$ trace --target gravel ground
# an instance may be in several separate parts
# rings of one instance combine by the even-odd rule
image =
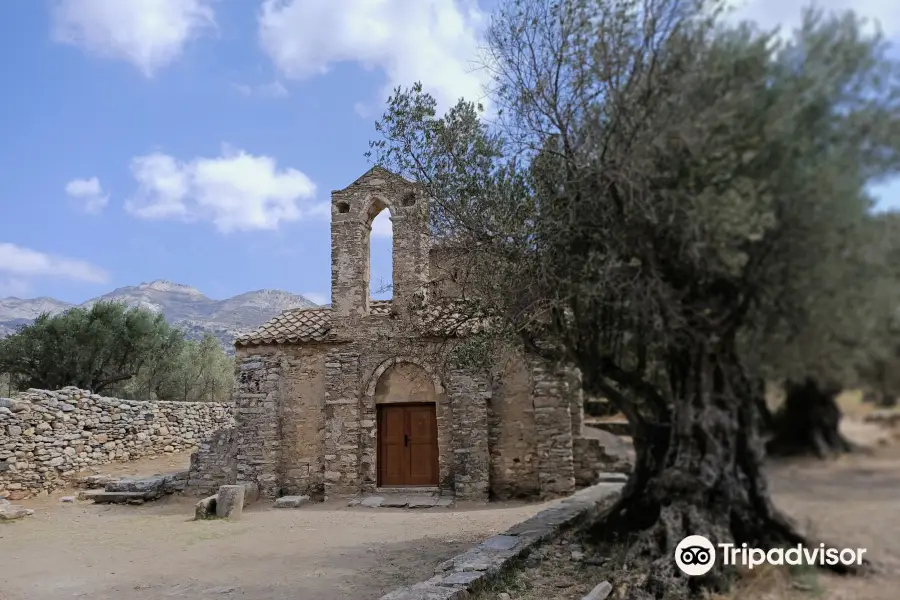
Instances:
[[[491,505],[419,510],[349,508],[342,502],[313,505],[298,509],[273,509],[266,502],[249,507],[240,521],[192,521],[194,499],[171,497],[140,506],[118,506],[59,503],[60,492],[53,497],[19,502],[36,511],[33,516],[0,526],[3,566],[0,570],[0,600],[58,600],[66,598],[87,598],[91,600],[226,599],[261,600],[303,600],[374,599],[396,587],[431,577],[435,566],[488,536],[501,532],[551,504],[500,503]],[[126,465],[111,465],[99,470],[120,474],[155,473],[179,468],[185,457],[170,456]]]

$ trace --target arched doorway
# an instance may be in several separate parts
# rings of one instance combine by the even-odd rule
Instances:
[[[377,419],[377,486],[382,487],[428,487],[437,486],[439,482],[439,453],[437,415],[438,391],[431,375],[421,367],[410,362],[396,362],[385,370],[378,379],[374,391]]]

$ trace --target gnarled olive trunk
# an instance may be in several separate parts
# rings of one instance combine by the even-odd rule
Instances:
[[[618,502],[591,530],[596,538],[628,543],[625,569],[615,575],[628,580],[630,599],[664,598],[668,599],[695,598],[701,589],[720,590],[729,586],[735,572],[720,563],[703,577],[687,577],[676,567],[673,554],[678,543],[688,535],[702,535],[714,543],[736,543],[767,549],[806,542],[790,521],[773,506],[762,470],[763,455],[757,389],[743,374],[734,352],[701,348],[680,358],[672,369],[671,419],[654,423],[643,420],[633,424],[637,456],[635,469]]]
[[[784,406],[774,415],[773,436],[767,445],[768,454],[775,456],[813,455],[821,458],[825,458],[852,451],[853,447],[840,433],[841,412],[836,402],[840,388],[823,384],[811,378],[807,378],[802,383],[788,382],[785,386],[786,396]]]

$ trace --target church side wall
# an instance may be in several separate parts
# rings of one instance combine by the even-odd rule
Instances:
[[[325,378],[327,347],[323,345],[309,345],[300,347],[294,347],[285,352],[282,363],[284,384],[282,389],[281,420],[282,448],[279,472],[282,479],[282,495],[309,495],[315,499],[324,495],[323,478],[325,419]]]
[[[269,498],[279,497],[280,489],[279,469],[281,454],[281,433],[279,413],[282,383],[280,357],[271,347],[262,347],[237,357],[236,363],[235,400],[236,405],[234,441],[237,481],[252,481],[258,483],[261,496]]]
[[[489,429],[490,471],[491,493],[497,500],[538,495],[540,490],[537,461],[534,406],[532,398],[531,379],[527,366],[520,355],[511,353],[498,361],[498,369],[495,375],[488,419]]]

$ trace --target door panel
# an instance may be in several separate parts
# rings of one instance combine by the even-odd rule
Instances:
[[[402,406],[382,406],[379,416],[379,435],[380,452],[378,467],[381,475],[382,485],[405,485],[408,478],[408,449],[406,445],[406,416]]]
[[[410,463],[409,485],[434,485],[438,484],[437,461],[437,439],[435,406],[433,405],[411,406],[407,408],[409,431]]]
[[[428,486],[437,485],[439,477],[436,414],[434,404],[422,405],[410,405],[391,404],[378,406],[378,462],[379,486]]]

